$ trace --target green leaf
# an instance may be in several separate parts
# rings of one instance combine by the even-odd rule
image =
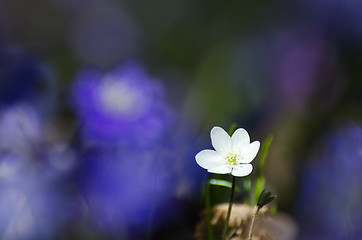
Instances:
[[[228,181],[224,180],[216,179],[209,179],[209,181],[208,181],[210,185],[214,185],[219,186],[226,187],[231,189],[232,187],[232,183]],[[236,191],[239,191],[239,189],[236,185]]]
[[[263,168],[266,157],[267,157],[270,145],[271,144],[273,140],[273,136],[271,135],[267,137],[267,138],[262,144],[260,152],[260,155],[258,163],[258,168],[261,170]]]
[[[276,197],[271,195],[273,194],[270,192],[266,192],[266,191],[264,188],[260,195],[258,201],[257,205],[259,209],[273,201]]]
[[[265,184],[265,177],[261,175],[262,176],[258,176],[255,182],[254,191],[255,191],[253,195],[254,195],[253,203],[256,204],[258,200],[258,196],[260,196],[260,194],[264,188]]]
[[[258,154],[259,156],[257,163],[255,174],[256,179],[252,189],[251,190],[251,194],[250,198],[253,204],[256,204],[258,200],[258,197],[264,187],[265,183],[265,179],[263,173],[263,169],[266,157],[267,157],[269,148],[273,138],[272,134],[266,138],[266,140],[262,142],[260,153]]]
[[[232,135],[235,131],[237,128],[238,124],[236,123],[232,123],[229,129],[228,133],[231,137]]]
[[[271,196],[271,197],[266,198],[263,203],[263,205],[266,205],[273,201],[275,198],[275,196]]]

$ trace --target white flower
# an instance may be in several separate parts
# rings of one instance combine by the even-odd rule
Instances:
[[[249,135],[245,129],[241,128],[237,129],[231,137],[229,135],[226,131],[217,126],[212,128],[210,135],[213,146],[215,150],[209,150],[209,149],[200,151],[195,157],[196,161],[202,168],[207,169],[209,173],[226,174],[230,173],[234,176],[240,177],[249,175],[252,171],[253,167],[250,163],[256,156],[260,147],[260,141],[255,141],[250,143]]]

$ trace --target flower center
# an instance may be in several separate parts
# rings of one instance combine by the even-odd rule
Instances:
[[[231,154],[227,156],[226,155],[226,159],[228,162],[229,163],[233,165],[235,165],[237,162],[237,155],[235,154]]]
[[[233,150],[224,157],[226,161],[231,167],[235,166],[239,164],[243,158],[243,155],[236,149],[237,150]]]

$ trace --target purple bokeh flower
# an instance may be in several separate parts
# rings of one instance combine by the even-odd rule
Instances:
[[[86,153],[84,157],[84,170],[83,189],[93,222],[100,230],[115,233],[126,232],[130,235],[143,235],[148,230],[152,231],[162,226],[179,221],[184,218],[185,214],[182,210],[186,202],[193,198],[198,191],[204,175],[202,171],[194,165],[193,156],[196,152],[196,141],[184,135],[165,140],[165,145],[151,149],[113,149],[109,148],[93,150]]]
[[[38,113],[34,107],[28,104],[22,103],[3,109],[0,116],[0,150],[5,151],[10,151],[14,152],[19,155],[24,156],[32,156],[38,145],[40,145],[43,140],[44,134],[44,124]]]
[[[49,132],[44,119],[33,105],[25,103],[19,103],[2,109],[0,113],[0,224],[0,239],[22,239],[27,240],[54,239],[71,215],[70,203],[69,201],[70,193],[63,191],[72,185],[65,180],[75,165],[75,154],[66,144],[55,141]]]
[[[57,132],[53,129],[49,131],[52,127],[47,124],[45,119],[33,105],[25,103],[18,103],[18,104],[6,107],[0,113],[0,152],[10,152],[15,154],[23,159],[27,159],[28,164],[41,164],[50,168],[48,170],[53,169],[53,171],[50,175],[56,175],[65,173],[72,170],[76,162],[76,153],[69,147],[68,143],[60,140]]]
[[[146,145],[152,145],[165,135],[167,129],[171,126],[172,114],[170,109],[166,104],[164,100],[164,90],[162,85],[154,79],[148,76],[141,66],[135,63],[129,63],[118,68],[108,73],[102,73],[92,70],[83,70],[77,77],[73,87],[72,97],[74,108],[81,122],[82,132],[83,139],[98,142],[116,143]]]
[[[57,189],[55,183],[44,177],[46,169],[35,163],[31,163],[29,159],[25,159],[10,151],[1,151],[0,156],[0,189],[1,193],[0,200],[0,235],[1,239],[31,239],[54,239],[66,218],[64,206],[64,198]]]
[[[302,181],[299,207],[298,212],[301,231],[301,236],[305,239],[360,239],[362,235],[360,224],[362,220],[362,207],[361,209],[362,195],[361,185],[362,179],[362,130],[359,126],[352,125],[331,134],[325,142],[322,152],[316,156],[315,163],[309,164],[302,177]]]

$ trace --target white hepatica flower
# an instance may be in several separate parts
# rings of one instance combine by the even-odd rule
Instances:
[[[231,137],[230,137],[226,131],[219,127],[213,127],[210,133],[212,144],[215,150],[203,150],[195,156],[196,161],[202,168],[207,169],[209,173],[226,174],[230,173],[234,176],[240,177],[249,175],[252,171],[253,167],[250,163],[256,156],[260,147],[260,141],[255,141],[250,143],[249,135],[245,129],[241,128],[237,129]]]

